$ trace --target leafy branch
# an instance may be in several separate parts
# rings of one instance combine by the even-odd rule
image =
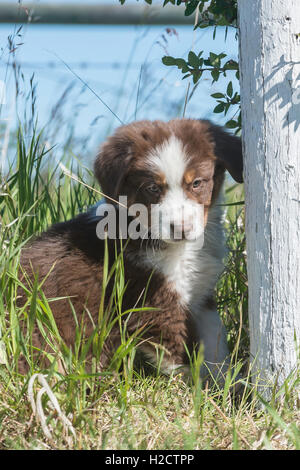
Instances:
[[[238,62],[227,58],[226,53],[217,54],[210,52],[207,58],[202,57],[203,51],[197,53],[189,51],[187,60],[170,56],[166,56],[162,57],[162,61],[165,66],[174,66],[178,68],[183,75],[182,79],[192,78],[194,85],[198,83],[204,72],[209,73],[212,79],[212,84],[218,81],[221,76],[227,77],[227,72],[235,72],[236,79],[239,79],[239,67]],[[213,39],[215,37],[217,26],[226,27],[225,34],[226,36],[229,27],[236,27],[237,15],[237,0],[164,0],[163,6],[170,4],[179,6],[184,3],[185,7],[184,12],[185,16],[189,16],[199,11],[197,24],[193,28],[199,28],[214,27],[213,34]],[[222,113],[226,116],[229,110],[233,106],[238,108],[230,120],[226,122],[226,128],[235,129],[235,133],[239,133],[241,126],[240,97],[239,93],[233,91],[232,80],[227,85],[225,94],[220,92],[211,94],[217,103],[213,111],[215,113]],[[144,0],[148,4],[152,5],[152,0]],[[122,5],[127,0],[119,0]]]

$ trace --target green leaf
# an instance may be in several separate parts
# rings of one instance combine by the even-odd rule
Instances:
[[[181,69],[183,73],[185,73],[189,72],[189,68],[187,63],[184,59],[180,58],[176,58],[169,56],[164,56],[162,59],[163,64],[167,66],[176,66],[180,69]]]
[[[194,13],[194,12],[198,6],[199,2],[198,0],[192,0],[187,3],[185,11],[185,16],[189,16]]]
[[[230,121],[226,122],[226,127],[230,129],[234,129],[234,128],[238,127],[238,125],[237,121],[233,120],[228,120]]]
[[[197,71],[193,73],[193,83],[196,84],[201,77],[202,73],[202,71]]]
[[[164,65],[168,66],[172,66],[176,65],[176,59],[174,57],[168,56],[164,56],[163,58],[162,56],[162,61]]]
[[[214,81],[218,81],[220,75],[220,71],[217,69],[215,69],[211,71],[211,75]]]
[[[220,103],[215,107],[213,112],[216,113],[220,113],[224,111],[225,105],[224,103]]]
[[[232,97],[233,93],[233,89],[232,82],[230,81],[227,87],[227,95],[230,97]]]
[[[221,98],[225,98],[225,95],[221,93],[217,92],[218,93],[211,94],[211,97],[218,99]]]
[[[190,51],[188,55],[188,63],[194,68],[198,68],[200,64],[200,60],[198,56],[192,51]]]
[[[231,60],[227,61],[224,65],[224,69],[225,68],[229,70],[238,70],[238,64],[237,62],[233,60]]]
[[[180,58],[176,58],[175,60],[175,64],[178,68],[182,70],[183,73],[185,73],[189,71],[189,68],[187,63],[184,59]]]
[[[231,105],[231,103],[229,102],[227,102],[224,107],[225,109],[225,115],[226,115]]]

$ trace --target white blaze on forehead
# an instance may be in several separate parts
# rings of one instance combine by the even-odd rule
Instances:
[[[183,143],[173,135],[162,144],[154,149],[150,152],[147,159],[150,166],[164,174],[169,188],[173,188],[177,186],[181,186],[183,177],[188,159],[183,147]]]
[[[162,144],[153,149],[147,156],[147,162],[150,169],[155,173],[159,172],[164,175],[167,185],[167,189],[163,196],[158,203],[151,206],[151,236],[153,239],[160,238],[164,240],[171,240],[177,238],[181,239],[183,235],[183,230],[186,230],[185,238],[192,239],[198,238],[202,233],[204,228],[204,224],[200,205],[186,194],[183,187],[183,178],[187,167],[188,157],[184,149],[183,142],[173,135]]]

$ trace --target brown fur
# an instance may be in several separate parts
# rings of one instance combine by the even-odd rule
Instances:
[[[144,157],[153,147],[160,145],[173,134],[183,141],[186,152],[191,158],[189,167],[184,177],[185,191],[189,192],[191,197],[205,204],[205,219],[219,193],[223,182],[226,166],[239,180],[241,168],[241,151],[239,139],[229,136],[208,122],[185,119],[169,121],[170,123],[142,121],[121,127],[103,145],[95,161],[95,172],[103,192],[111,197],[116,198],[121,194],[127,194],[129,204],[133,202],[141,202],[147,205],[156,202],[154,197],[145,194],[142,189],[145,182],[153,180],[162,187],[163,194],[165,182],[163,175],[146,173]],[[93,325],[89,317],[87,310],[96,324],[98,318],[103,272],[104,242],[96,237],[96,223],[91,223],[84,213],[75,219],[52,227],[23,250],[21,260],[22,270],[27,273],[31,281],[37,274],[39,281],[44,280],[43,290],[48,298],[64,297],[64,299],[51,301],[51,306],[59,331],[66,344],[73,345],[75,336],[75,322],[70,304],[71,300],[79,319],[84,315],[87,336],[93,332]],[[128,333],[134,333],[139,327],[143,329],[143,340],[152,341],[143,343],[144,352],[154,351],[151,343],[163,343],[174,363],[182,364],[187,362],[184,342],[191,348],[194,346],[194,322],[186,306],[183,306],[177,293],[160,272],[153,272],[147,293],[144,306],[154,310],[133,313],[128,320]],[[123,311],[141,307],[144,290],[152,271],[140,266],[136,262],[136,242],[129,241],[124,256],[125,279],[128,284],[123,301]],[[118,324],[112,331],[100,361],[100,366],[105,367],[120,341]],[[194,194],[190,186],[193,180],[200,173],[207,182]],[[115,241],[108,240],[110,267],[115,260]],[[44,341],[36,328],[34,335],[35,346],[40,347]],[[108,305],[113,282],[113,278],[106,291],[105,305]],[[24,292],[20,292],[20,303],[24,304],[26,297]],[[24,361],[20,368],[27,369]],[[237,159],[239,168],[235,168]],[[240,152],[240,159],[235,155]]]

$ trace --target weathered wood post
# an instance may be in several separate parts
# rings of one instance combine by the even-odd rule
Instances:
[[[240,52],[240,73],[244,158],[244,168],[246,211],[246,226],[249,286],[249,307],[251,354],[254,371],[260,373],[260,390],[266,399],[270,395],[262,386],[277,379],[280,385],[296,367],[298,355],[296,345],[300,340],[300,4],[299,0],[238,0]]]

